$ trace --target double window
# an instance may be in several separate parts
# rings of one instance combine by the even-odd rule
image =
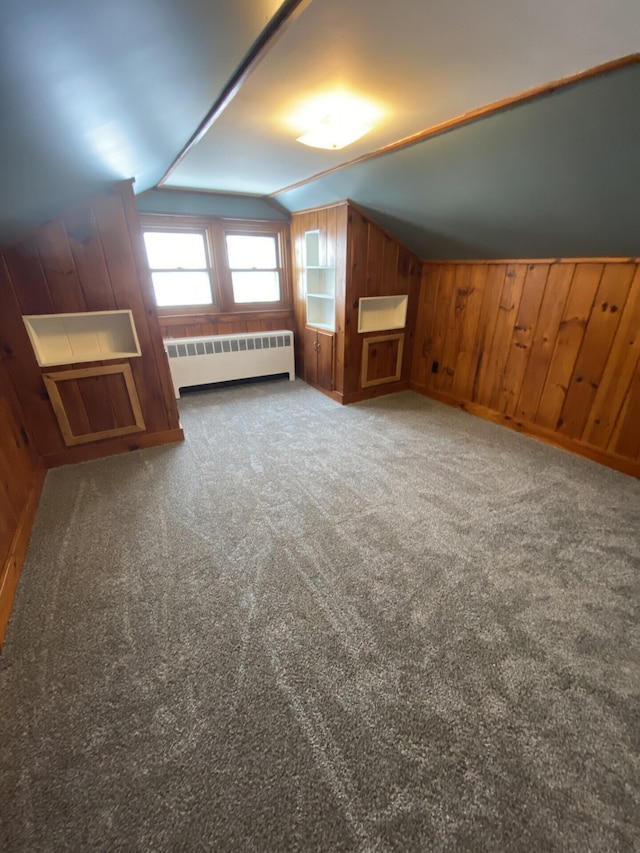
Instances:
[[[291,300],[286,274],[285,227],[279,223],[254,222],[250,223],[225,220],[199,220],[147,215],[142,217],[142,229],[158,308],[167,313],[176,308],[188,310],[225,311],[278,308],[285,307]]]

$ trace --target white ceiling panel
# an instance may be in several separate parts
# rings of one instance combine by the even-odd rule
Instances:
[[[298,181],[474,109],[637,51],[640,47],[640,4],[635,0],[494,0],[450,0],[428,3],[423,0],[314,0],[281,36],[218,120],[171,174],[166,185],[237,192],[272,193]],[[384,114],[374,129],[361,139],[338,152],[307,148],[294,140],[306,129],[296,126],[291,117],[307,99],[333,89],[344,89],[375,100]]]

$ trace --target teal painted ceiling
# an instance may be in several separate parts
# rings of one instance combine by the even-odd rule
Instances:
[[[139,192],[156,184],[207,113],[282,0],[235,0],[226,3],[209,0],[3,0],[0,18],[0,101],[3,119],[0,137],[0,240],[38,222],[112,181],[134,178]]]
[[[275,197],[281,204],[293,211],[351,198],[370,211],[372,217],[424,259],[441,259],[640,256],[640,64],[634,65],[560,90],[555,93],[452,130],[405,149],[342,170]]]
[[[266,194],[291,211],[351,197],[422,256],[435,257],[639,255],[639,65],[586,81],[385,156],[314,179],[316,175],[401,138],[506,97],[637,51],[640,44],[640,4],[635,0],[535,0],[436,0],[303,0],[256,61],[202,138],[175,162],[215,103],[221,100],[275,18],[296,4],[273,0],[4,0],[0,20],[0,99],[3,121],[0,137],[0,242],[8,239],[116,180],[133,178],[141,209],[179,208],[179,212],[225,211],[225,215],[279,217],[277,206],[258,197]],[[383,117],[361,141],[338,152],[307,148],[296,142],[292,112],[306,97],[338,87],[364,94],[380,103]],[[165,179],[172,192],[148,192]],[[281,191],[299,180],[310,181],[297,190]],[[212,192],[182,194],[180,188]]]

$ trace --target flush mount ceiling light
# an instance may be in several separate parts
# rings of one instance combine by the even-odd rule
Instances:
[[[316,126],[298,138],[297,142],[313,147],[336,150],[341,149],[360,138],[372,129],[373,124],[366,124],[356,123],[347,117],[328,114]]]
[[[298,137],[297,141],[312,147],[334,150],[339,150],[360,138],[370,131],[381,114],[381,109],[359,97],[343,94],[318,97],[302,110],[300,123],[307,128],[305,133]]]

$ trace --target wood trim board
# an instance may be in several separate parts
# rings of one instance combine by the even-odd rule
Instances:
[[[404,333],[380,335],[372,337],[363,338],[361,387],[366,388],[398,381],[400,380],[402,372],[403,353],[404,341]],[[388,376],[373,379],[369,379],[368,375],[369,359],[369,352],[371,345],[398,340],[398,346],[395,369],[393,374]]]
[[[145,424],[130,365],[126,364],[74,369],[43,374],[43,379],[61,430],[65,444],[69,447],[109,438],[114,438],[145,430]],[[74,433],[58,387],[58,383],[85,378],[102,376],[119,374],[123,376],[134,418],[134,424],[118,427],[112,429],[78,434]]]

